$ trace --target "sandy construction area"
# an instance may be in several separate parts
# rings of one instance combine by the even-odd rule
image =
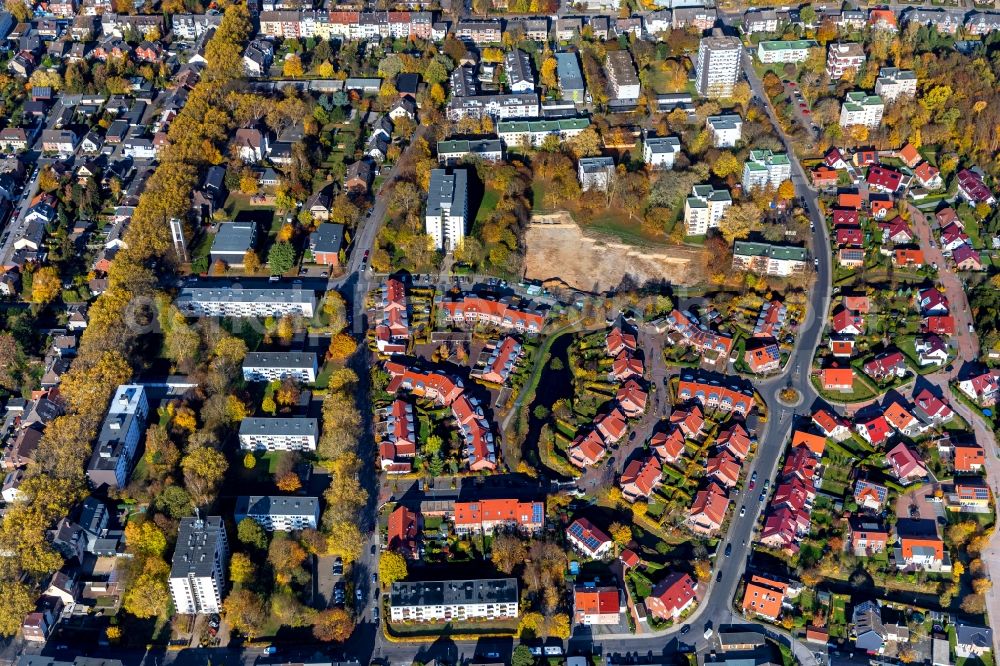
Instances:
[[[588,235],[565,211],[546,215],[535,215],[526,232],[526,278],[536,280],[559,280],[576,289],[597,293],[612,290],[621,284],[627,274],[638,284],[654,281],[666,281],[676,285],[689,285],[698,282],[703,274],[704,252],[697,248],[653,244],[643,247],[621,243]]]

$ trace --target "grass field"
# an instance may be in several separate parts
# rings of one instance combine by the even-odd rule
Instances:
[[[485,191],[476,216],[476,223],[486,221],[495,209],[499,199],[499,193],[491,189],[487,188]]]

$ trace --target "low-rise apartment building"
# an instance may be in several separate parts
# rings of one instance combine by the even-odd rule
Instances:
[[[859,125],[871,128],[877,128],[881,122],[884,110],[884,104],[882,98],[877,95],[869,95],[862,91],[854,91],[847,94],[843,103],[840,118],[840,127],[847,127]]]
[[[743,122],[741,116],[734,114],[726,114],[717,116],[709,116],[706,120],[706,125],[712,137],[714,147],[721,148],[733,148],[742,138],[742,126]]]
[[[316,449],[319,434],[318,421],[314,418],[283,418],[247,417],[241,422],[239,430],[239,441],[242,449],[247,450],[278,451],[312,451]]]
[[[776,153],[766,150],[751,150],[744,166],[742,177],[742,182],[744,189],[749,190],[770,186],[777,189],[783,181],[791,179],[791,164],[787,155],[783,153]]]
[[[497,123],[497,132],[504,145],[510,148],[519,148],[525,146],[540,147],[547,138],[551,136],[555,137],[561,142],[569,140],[575,137],[591,125],[588,117],[578,118],[543,119],[533,120],[513,120],[501,121]]]
[[[733,256],[733,270],[746,270],[759,274],[782,277],[786,277],[804,271],[806,266],[807,251],[803,248],[756,242],[736,241],[734,245]]]
[[[390,608],[390,619],[394,622],[423,622],[516,619],[519,613],[519,598],[517,581],[513,578],[497,579],[459,580],[412,582],[394,582],[389,593]]]
[[[318,369],[317,357],[315,352],[248,352],[244,358],[242,368],[244,380],[252,382],[265,381],[277,381],[287,378],[291,378],[306,383],[315,383]]]
[[[826,72],[832,80],[840,80],[848,70],[852,70],[857,74],[866,61],[866,56],[862,43],[843,43],[837,42],[828,45]]]
[[[618,100],[635,100],[639,98],[640,92],[640,82],[633,63],[630,52],[625,50],[607,52],[605,67],[608,80],[614,93],[614,98]]]
[[[813,40],[800,39],[802,40],[785,40],[761,41],[758,45],[758,59],[765,64],[788,63],[797,63],[804,62],[809,56],[809,51],[819,45]]]
[[[297,288],[245,288],[237,286],[225,287],[183,287],[176,301],[177,307],[186,315],[198,317],[281,317],[286,315],[312,317],[315,311],[316,297],[312,290]]]
[[[875,87],[875,95],[881,97],[885,102],[890,103],[902,97],[912,97],[916,96],[917,80],[915,73],[910,70],[901,70],[895,67],[882,67],[879,72]]]
[[[729,191],[722,189],[715,189],[710,183],[693,186],[692,195],[685,200],[684,215],[685,228],[687,236],[696,236],[705,235],[709,229],[718,228],[721,219],[732,204],[732,200]]]
[[[320,511],[318,497],[281,496],[241,496],[237,498],[234,516],[237,523],[248,517],[269,531],[293,531],[305,529],[316,529],[319,523]]]

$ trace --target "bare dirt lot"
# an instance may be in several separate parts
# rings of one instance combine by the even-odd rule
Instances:
[[[676,285],[691,285],[700,281],[703,275],[704,252],[697,248],[683,246],[650,244],[640,247],[594,236],[584,231],[566,211],[543,215],[535,215],[526,232],[526,278],[534,280],[560,280],[575,289],[598,293],[611,290],[619,286],[626,275],[640,285],[652,281],[666,281]]]

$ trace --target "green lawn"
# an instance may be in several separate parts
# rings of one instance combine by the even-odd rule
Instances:
[[[476,222],[485,222],[494,211],[499,200],[499,193],[487,187],[484,193],[483,198],[476,216]]]

